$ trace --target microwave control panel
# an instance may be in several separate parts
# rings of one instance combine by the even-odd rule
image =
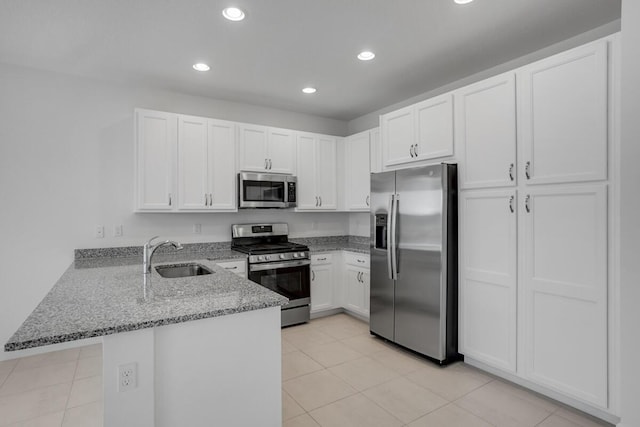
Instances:
[[[288,197],[287,201],[290,203],[295,203],[296,201],[296,182],[287,182],[287,187]]]

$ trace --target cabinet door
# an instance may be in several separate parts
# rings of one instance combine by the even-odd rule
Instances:
[[[236,201],[237,193],[236,186],[237,180],[235,170],[236,146],[236,128],[234,123],[230,122],[215,120],[208,120],[209,171],[209,194],[210,192],[209,208],[216,210],[237,210],[237,205]]]
[[[506,186],[514,186],[516,182],[516,110],[515,77],[513,72],[480,82],[457,91],[455,100],[456,116],[456,141],[459,151],[461,164],[460,171],[462,188],[482,188]]]
[[[317,209],[319,203],[318,194],[316,190],[316,139],[314,135],[299,134],[297,138],[297,164],[299,164],[297,178],[297,209]]]
[[[512,372],[516,372],[516,348],[517,278],[516,273],[517,259],[516,194],[514,190],[501,191],[464,191],[460,197],[460,318],[461,322],[460,335],[460,353],[489,365]]]
[[[606,184],[585,186],[541,187],[528,190],[520,209],[524,230],[523,236],[522,315],[524,342],[524,373],[526,377],[550,388],[602,407],[607,407],[607,207]]]
[[[346,179],[347,209],[353,211],[369,211],[370,194],[370,160],[369,156],[370,150],[370,136],[369,132],[364,132],[345,139],[346,149],[346,158],[345,162],[346,168]]]
[[[317,141],[317,152],[316,175],[315,179],[317,191],[319,198],[319,209],[326,210],[337,210],[337,143],[336,138],[332,137],[318,136]]]
[[[333,268],[332,264],[326,264],[322,265],[311,265],[311,311],[313,312],[334,308],[333,299]]]
[[[527,184],[539,184],[557,182],[572,182],[607,179],[607,112],[608,108],[607,41],[602,41],[554,56],[524,68],[518,75],[520,104],[519,108],[523,147],[522,168],[528,168]]]
[[[268,136],[266,127],[243,124],[239,126],[240,163],[239,170],[244,171],[266,172],[268,168],[267,153],[267,142]]]
[[[415,105],[415,117],[416,135],[414,152],[417,156],[413,160],[423,160],[449,156],[453,155],[453,97],[450,93],[427,100]]]
[[[276,129],[270,128],[268,135],[268,148],[267,152],[269,161],[269,172],[275,173],[295,174],[295,149],[294,136],[292,131],[283,129]]]
[[[382,157],[381,150],[380,131],[380,127],[370,130],[370,172],[375,173],[382,172]]]
[[[174,209],[177,202],[175,198],[175,168],[177,144],[177,114],[137,109],[136,114],[136,158],[137,174],[136,197],[138,210],[160,210],[169,211]]]
[[[201,209],[206,209],[208,205],[209,184],[208,169],[208,149],[207,124],[208,120],[204,118],[178,115],[178,208],[182,210]]]
[[[356,267],[346,266],[345,291],[345,308],[363,316],[368,317],[369,315],[369,270],[362,269]]]
[[[403,163],[412,162],[414,159],[412,155],[411,149],[415,139],[414,112],[413,105],[381,116],[381,123],[383,162],[383,166],[387,167]]]

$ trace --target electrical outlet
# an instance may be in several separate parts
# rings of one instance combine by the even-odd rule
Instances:
[[[118,366],[118,391],[121,392],[128,391],[137,388],[137,366],[135,362],[131,363],[125,364]]]
[[[95,237],[98,238],[104,238],[104,226],[100,225],[96,227],[96,232]]]
[[[194,224],[193,229],[193,233],[196,234],[201,234],[201,224]]]
[[[115,225],[113,231],[114,238],[115,237],[121,237],[123,234],[123,226],[121,225]]]

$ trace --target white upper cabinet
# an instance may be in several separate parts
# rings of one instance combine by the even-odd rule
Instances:
[[[177,124],[177,114],[139,109],[135,109],[136,135],[136,211],[172,211],[177,207],[177,201],[175,196],[176,188]]]
[[[608,105],[608,90],[607,41],[600,41],[556,55],[523,68],[518,72],[519,120],[522,142],[522,166],[520,176],[525,178],[527,184],[539,184],[557,182],[575,182],[607,179]]]
[[[445,94],[381,116],[380,123],[383,167],[388,168],[403,164],[449,156],[453,155],[453,94]]]
[[[459,212],[461,237],[460,248],[461,261],[460,266],[460,319],[462,324],[460,330],[460,352],[484,363],[514,373],[516,372],[517,276],[517,203],[515,189],[501,190],[465,191],[460,196]]]
[[[284,129],[271,128],[263,126],[244,124],[239,126],[240,162],[239,169],[245,171],[292,174],[295,172],[295,153],[294,136],[293,131]]]
[[[415,112],[416,138],[414,148],[415,160],[423,160],[451,156],[453,155],[453,98],[452,94],[446,94],[419,103],[415,105]]]
[[[390,166],[414,161],[413,147],[415,143],[414,111],[413,105],[381,116],[381,121],[380,126],[382,137],[383,166]]]
[[[208,135],[209,183],[210,199],[209,208],[216,210],[237,210],[237,182],[235,165],[236,151],[236,125],[231,122],[209,119],[208,122]]]
[[[344,142],[346,151],[345,163],[346,185],[346,209],[350,211],[369,211],[370,199],[370,131],[365,131],[345,138]]]
[[[521,202],[523,267],[521,289],[524,308],[520,319],[523,326],[523,349],[524,377],[553,389],[601,407],[607,407],[607,341],[607,226],[607,183],[591,185],[568,185],[528,188]]]
[[[178,180],[179,184],[178,205],[180,209],[206,209],[209,204],[209,191],[208,172],[209,166],[207,128],[207,119],[205,118],[180,115],[178,119]]]
[[[235,127],[233,123],[198,117],[180,115],[178,121],[178,177],[179,189],[178,196],[180,210],[236,210],[235,187]]]
[[[298,170],[298,197],[297,210],[337,210],[337,139],[333,137],[314,134],[300,133],[297,137],[297,148],[296,146]]]
[[[379,127],[370,130],[370,172],[375,173],[382,172],[382,160],[380,131]]]
[[[460,163],[460,187],[464,189],[469,188],[484,188],[508,186],[514,186],[516,182],[516,99],[515,74],[512,72],[482,81],[459,90],[455,92],[455,110],[456,144],[459,150],[458,155]]]

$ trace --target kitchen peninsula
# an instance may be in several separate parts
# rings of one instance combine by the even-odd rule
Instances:
[[[208,275],[170,279],[161,277],[153,268],[151,277],[152,297],[143,299],[142,257],[114,256],[106,250],[101,258],[77,258],[34,311],[5,345],[5,350],[10,351],[99,336],[103,336],[104,426],[109,426],[246,425],[281,426],[281,379],[280,306],[286,304],[287,299],[218,266],[214,260],[237,258],[239,254],[226,250],[158,255],[155,265],[192,261],[211,271]],[[134,367],[133,387],[122,386],[121,373],[123,367]]]

